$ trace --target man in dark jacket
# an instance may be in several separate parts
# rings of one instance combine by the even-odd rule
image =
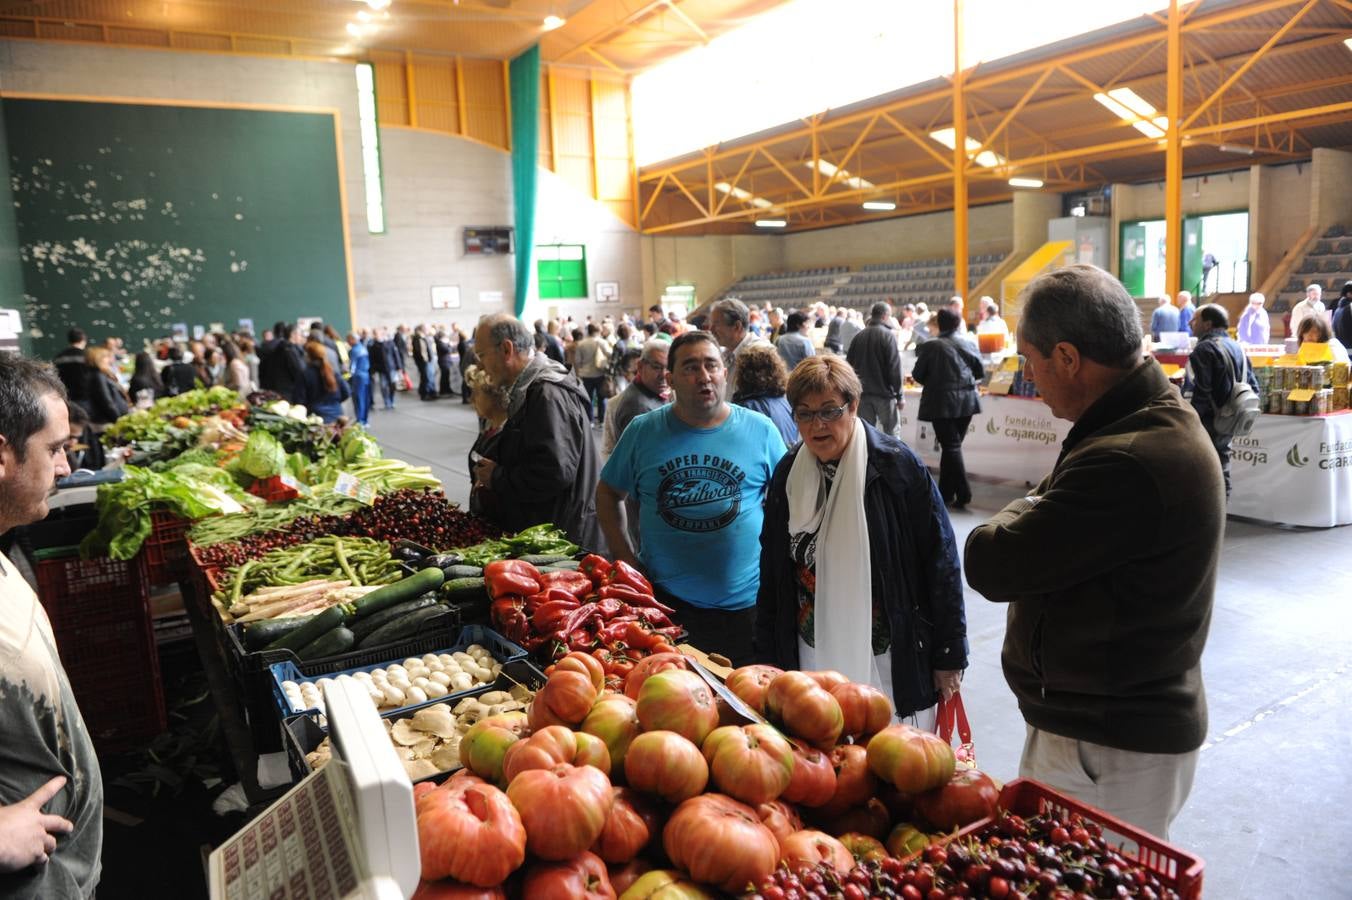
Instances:
[[[176,344],[170,347],[168,351],[169,364],[161,373],[161,378],[165,386],[166,393],[170,396],[176,396],[195,389],[199,383],[197,371],[193,365],[183,362],[183,350]]]
[[[1010,603],[1002,659],[1006,677],[1029,727],[1019,771],[1164,838],[1189,793],[1208,723],[1200,662],[1209,626],[1225,518],[1223,481],[1217,456],[1194,411],[1180,398],[1154,359],[1142,359],[1139,311],[1121,283],[1095,266],[1074,265],[1041,276],[1029,284],[1018,330],[1018,350],[1051,413],[1074,423],[1052,473],[1028,496],[1016,500],[968,537],[964,567],[971,587],[993,601]]]
[[[68,398],[78,404],[84,404],[86,397],[87,368],[86,363],[87,336],[83,330],[74,326],[68,332],[68,346],[57,353],[53,361],[59,377],[66,389]]]
[[[378,383],[380,395],[383,400],[383,408],[387,410],[395,408],[396,380],[399,375],[398,355],[386,329],[378,328],[370,346],[370,362],[373,380]]]
[[[869,323],[851,342],[846,359],[858,376],[863,388],[859,411],[860,418],[887,434],[896,435],[899,424],[899,412],[904,405],[902,368],[896,335],[892,327],[892,308],[885,302],[877,302],[871,307]]]
[[[496,459],[480,459],[472,473],[477,488],[491,490],[500,528],[512,533],[543,522],[553,523],[566,532],[570,540],[588,550],[605,553],[605,545],[596,519],[594,496],[598,475],[598,460],[588,416],[589,399],[576,378],[542,354],[535,353],[532,332],[523,322],[503,313],[483,318],[474,332],[479,364],[497,384],[509,388],[508,417],[500,433]]]
[[[958,335],[962,320],[950,308],[940,308],[936,314],[939,336],[918,346],[913,378],[923,386],[918,417],[931,423],[941,448],[939,490],[944,502],[963,509],[971,499],[971,490],[966,475],[962,448],[972,417],[981,410],[976,385],[985,374],[980,358]]]
[[[1352,347],[1352,279],[1345,282],[1339,297],[1335,304],[1332,320],[1332,328],[1333,336],[1346,347]]]
[[[1236,377],[1243,377],[1257,396],[1259,389],[1256,378],[1240,345],[1227,336],[1228,314],[1223,307],[1211,303],[1197,310],[1190,323],[1191,333],[1199,338],[1188,358],[1187,375],[1183,395],[1190,400],[1215,448],[1222,468],[1227,501],[1231,492],[1230,457],[1233,435],[1218,432],[1215,426],[1216,411],[1227,403],[1234,388]]]
[[[260,346],[259,380],[261,388],[279,394],[292,403],[304,403],[306,394],[305,387],[305,361],[304,354],[296,340],[299,335],[294,326],[285,322],[277,322],[273,330],[274,338]]]

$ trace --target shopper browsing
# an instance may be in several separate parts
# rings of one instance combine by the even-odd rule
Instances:
[[[1233,434],[1217,427],[1216,422],[1217,411],[1226,405],[1238,380],[1246,381],[1257,398],[1259,390],[1258,384],[1241,346],[1227,336],[1228,314],[1221,306],[1212,304],[1198,309],[1190,323],[1192,332],[1199,340],[1188,357],[1187,374],[1183,391],[1197,413],[1216,451],[1222,470],[1227,501],[1231,493],[1230,456]],[[1322,320],[1314,319],[1305,323],[1316,322],[1322,325]]]
[[[644,569],[661,599],[678,609],[673,618],[688,630],[691,643],[705,651],[721,653],[737,667],[752,661],[763,500],[773,469],[787,448],[770,419],[724,401],[726,373],[719,345],[709,332],[692,331],[677,338],[670,347],[668,369],[675,397],[673,404],[634,419],[624,431],[596,486],[596,512],[614,557]],[[629,539],[624,501],[631,496],[638,499],[642,547],[636,550]]]
[[[933,728],[935,702],[956,691],[967,660],[964,602],[955,538],[933,481],[923,463],[904,443],[867,425],[857,416],[862,387],[852,368],[840,358],[826,355],[803,361],[789,379],[788,394],[802,442],[777,465],[768,495],[761,535],[761,574],[757,605],[756,652],[758,660],[787,669],[836,669],[857,682],[872,684],[889,694],[899,715],[926,729]]]
[[[863,420],[886,434],[896,434],[899,426],[899,412],[904,407],[902,366],[898,341],[894,332],[891,306],[883,301],[872,304],[869,323],[852,342],[846,358],[861,382],[862,390],[859,413]]]
[[[1161,342],[1163,333],[1173,333],[1179,331],[1179,309],[1174,306],[1167,295],[1162,295],[1157,298],[1157,307],[1152,313],[1150,330],[1152,340],[1157,343]]]
[[[1029,496],[1015,501],[969,535],[964,562],[969,585],[990,600],[1010,604],[1002,658],[1005,675],[1029,727],[1019,771],[1164,838],[1188,796],[1207,724],[1200,662],[1210,620],[1224,523],[1224,486],[1216,453],[1202,426],[1153,359],[1142,360],[1138,309],[1121,283],[1095,266],[1075,265],[1040,276],[1028,285],[1018,328],[1018,350],[1052,415],[1074,422],[1054,469]]]
[[[965,470],[962,448],[972,417],[981,410],[976,385],[985,376],[980,357],[958,338],[959,319],[949,308],[941,308],[936,314],[939,336],[918,346],[913,378],[923,386],[919,412],[919,420],[931,422],[941,447],[939,490],[944,503],[963,509],[972,498]]]
[[[4,762],[0,775],[0,894],[7,898],[84,898],[92,896],[101,874],[103,788],[98,760],[57,652],[51,624],[36,595],[8,558],[0,554],[0,725]],[[70,473],[64,449],[70,437],[64,388],[53,369],[30,360],[0,356],[0,533],[44,519],[48,512],[46,499],[56,479]]]
[[[1265,297],[1260,291],[1249,295],[1248,305],[1240,316],[1237,331],[1238,340],[1243,344],[1264,345],[1268,343],[1270,338],[1270,322],[1268,313],[1264,307]]]

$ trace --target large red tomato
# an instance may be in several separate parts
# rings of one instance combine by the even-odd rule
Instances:
[[[410,900],[506,900],[506,892],[500,887],[480,887],[449,880],[431,881],[423,880],[419,884]]]
[[[681,670],[666,670],[650,677],[641,686],[637,703],[637,716],[644,731],[665,730],[674,731],[699,746],[718,723],[718,712],[710,686],[698,675],[693,672]]]
[[[638,735],[630,745],[626,760],[627,783],[638,790],[655,795],[671,803],[679,803],[703,792],[709,780],[708,764],[698,748],[691,741],[671,731],[651,731]]]
[[[423,878],[427,880],[450,878],[482,887],[497,886],[524,862],[527,836],[522,818],[507,796],[499,789],[470,774],[456,774],[438,788],[419,797],[415,807]]]
[[[528,715],[531,728],[537,730],[552,725],[575,726],[583,721],[600,695],[604,681],[604,675],[599,682],[594,679],[589,671],[580,671],[586,664],[570,660],[571,654],[562,661],[536,694],[531,704]],[[599,669],[600,664],[590,656],[582,656],[594,662]],[[570,668],[561,668],[567,662]]]
[[[837,686],[849,683],[849,679],[839,671],[833,670],[804,671],[804,673],[822,688],[830,692]]]
[[[885,858],[889,854],[881,841],[874,837],[856,832],[848,832],[840,835],[838,839],[845,848],[850,851],[856,861],[862,863]]]
[[[503,760],[507,750],[529,731],[527,716],[521,712],[511,712],[487,717],[478,721],[466,731],[459,745],[460,763],[472,773],[493,783],[503,785]]]
[[[901,822],[896,825],[888,836],[885,845],[888,853],[894,856],[904,858],[922,850],[930,844],[930,837],[910,822]]]
[[[600,738],[609,752],[612,780],[623,780],[625,756],[632,741],[640,732],[635,701],[624,694],[606,693],[602,695],[580,726],[581,731]]]
[[[780,723],[792,734],[821,749],[830,749],[840,736],[844,722],[840,706],[837,700],[806,673],[794,671],[777,676],[767,688],[765,698],[765,715],[773,721]]]
[[[836,776],[836,790],[830,801],[820,806],[816,813],[821,817],[830,819],[840,815],[850,808],[860,805],[873,796],[877,787],[877,780],[869,769],[866,749],[860,745],[847,744],[834,747],[829,754]]]
[[[643,875],[653,870],[653,865],[639,856],[622,865],[613,864],[608,867],[611,883],[617,893],[622,895]]]
[[[859,737],[876,733],[891,724],[893,716],[893,708],[885,693],[870,685],[848,682],[831,688],[831,692],[840,704],[844,719],[843,735]]]
[[[578,651],[572,651],[559,660],[555,665],[551,675],[563,672],[576,672],[586,675],[592,682],[598,692],[603,688],[605,674],[603,664],[591,654]]]
[[[806,807],[816,807],[825,804],[834,796],[836,788],[836,773],[829,755],[796,739],[791,739],[795,760],[795,765],[789,785],[781,795],[782,799]]]
[[[868,766],[875,775],[907,794],[916,794],[945,785],[954,774],[955,760],[952,748],[935,734],[925,732],[904,724],[890,725],[870,739],[867,746]]]
[[[725,681],[726,687],[745,703],[759,713],[764,715],[764,694],[773,679],[783,673],[782,669],[768,665],[750,665],[738,668],[729,674]]]
[[[839,815],[821,822],[821,828],[828,833],[837,836],[852,832],[866,834],[881,841],[886,837],[891,821],[886,806],[875,797],[871,797],[862,804],[851,807]]]
[[[608,863],[625,863],[635,858],[660,831],[663,819],[654,802],[644,795],[630,788],[618,787],[613,789],[614,801],[604,827],[592,850]]]
[[[522,884],[522,896],[537,900],[615,900],[616,893],[612,886],[607,869],[603,861],[592,852],[584,852],[568,860],[550,863],[536,863],[527,868]]]
[[[720,791],[753,806],[779,797],[790,783],[795,763],[793,751],[788,741],[772,728],[765,725],[753,724],[744,726],[726,726],[715,729],[704,741],[702,752],[709,763],[712,782]]]
[[[605,774],[593,767],[561,764],[549,769],[533,769],[522,772],[509,785],[507,796],[518,810],[527,835],[527,846],[531,853],[545,860],[565,860],[577,855],[592,846],[603,829],[613,801],[610,783]]]
[[[724,795],[706,794],[683,802],[672,815],[663,832],[663,847],[675,865],[687,871],[694,880],[716,885],[730,893],[739,893],[749,884],[757,884],[775,870],[778,858],[778,844],[774,835],[762,824],[752,809]]]
[[[670,869],[649,871],[635,880],[623,894],[620,900],[716,900],[715,894],[704,887],[687,878],[683,872]]]
[[[990,777],[979,770],[963,768],[957,770],[947,784],[934,790],[917,795],[914,799],[915,811],[939,831],[948,831],[968,825],[980,819],[993,815],[1000,795],[1000,789]]]
[[[591,765],[608,774],[610,770],[609,754],[604,743],[594,735],[572,731],[564,726],[548,726],[508,747],[503,760],[503,776],[509,784],[521,772],[531,769],[551,769],[562,762],[576,766]]]
[[[854,858],[850,851],[837,839],[820,831],[808,830],[799,830],[780,840],[780,862],[787,865],[791,871],[795,871],[801,866],[815,867],[818,863],[826,863],[842,875],[848,873],[854,866]]]
[[[637,700],[640,689],[644,681],[648,678],[662,671],[674,669],[687,669],[688,665],[684,656],[679,653],[656,653],[639,660],[625,679],[624,694],[632,699]]]
[[[777,800],[759,804],[756,808],[756,813],[760,820],[775,836],[778,841],[803,828],[803,822],[795,808],[781,800]]]

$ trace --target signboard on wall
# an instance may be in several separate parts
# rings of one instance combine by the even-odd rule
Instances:
[[[495,226],[479,227],[464,227],[463,238],[464,254],[469,255],[487,255],[510,254],[512,250],[512,228],[505,226]]]
[[[661,298],[661,303],[664,309],[677,309],[685,312],[695,307],[696,303],[696,286],[692,283],[673,283],[667,285]]]
[[[480,305],[501,305],[504,300],[504,295],[502,291],[480,291],[478,295]]]

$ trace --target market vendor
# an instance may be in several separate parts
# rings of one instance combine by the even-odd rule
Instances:
[[[718,343],[708,332],[692,331],[677,338],[669,348],[668,369],[675,402],[631,420],[602,471],[596,491],[597,514],[614,558],[643,569],[660,599],[677,609],[672,618],[687,630],[690,643],[706,652],[722,654],[736,667],[751,662],[759,571],[757,539],[761,532],[762,506],[772,471],[787,449],[777,429],[767,416],[725,402],[726,370]],[[624,501],[631,496],[638,499],[642,548],[636,551],[629,538]]]
[[[0,554],[0,869],[0,896],[7,898],[83,898],[92,896],[101,874],[103,791],[100,769],[89,734],[58,655],[50,621],[37,596],[9,559]],[[64,448],[70,437],[64,388],[54,369],[29,360],[0,356],[0,534],[47,516],[47,498],[55,479],[69,474]]]
[[[898,715],[923,728],[933,729],[936,700],[956,692],[967,658],[965,615],[958,555],[954,535],[936,486],[924,464],[902,441],[879,431],[857,417],[862,385],[848,362],[828,355],[803,360],[789,379],[787,394],[803,442],[777,465],[767,498],[761,538],[761,575],[758,599],[756,653],[759,660],[786,669],[835,669],[853,681],[879,686],[892,700]]]

